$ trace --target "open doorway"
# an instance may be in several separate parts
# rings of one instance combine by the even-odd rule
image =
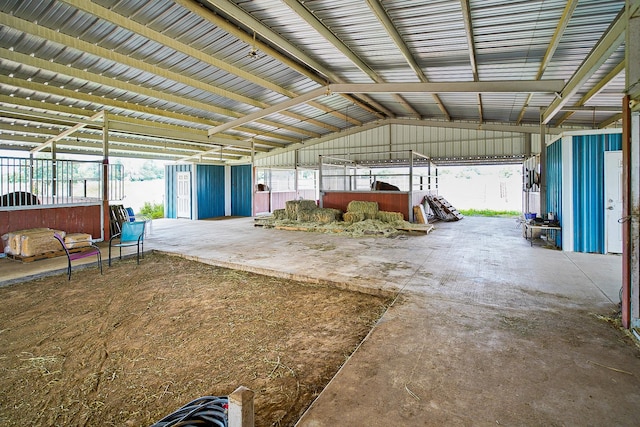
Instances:
[[[438,193],[445,198],[460,211],[469,211],[486,212],[493,211],[508,214],[517,214],[521,212],[522,206],[522,166],[518,164],[502,164],[494,165],[438,166]]]

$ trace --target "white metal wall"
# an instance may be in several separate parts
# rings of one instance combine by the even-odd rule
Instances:
[[[529,154],[526,145],[526,135],[522,133],[421,126],[390,124],[350,135],[346,135],[326,142],[298,149],[298,166],[314,167],[318,165],[318,156],[322,155],[412,150],[430,157],[437,164],[466,162],[487,163],[513,160],[517,162]],[[291,151],[257,159],[254,164],[259,167],[296,167],[295,151]],[[531,153],[540,152],[540,135],[531,134]]]

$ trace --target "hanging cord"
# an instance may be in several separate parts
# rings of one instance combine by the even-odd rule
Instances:
[[[620,218],[616,221],[621,224],[630,221],[632,219],[632,215],[631,215]]]

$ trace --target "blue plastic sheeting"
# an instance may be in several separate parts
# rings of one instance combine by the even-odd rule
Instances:
[[[596,135],[572,136],[573,150],[573,200],[574,222],[574,252],[604,253],[605,249],[604,187],[604,152],[622,150],[622,134],[602,134]]]
[[[546,178],[547,186],[546,201],[547,211],[554,213],[558,220],[562,225],[562,140],[558,140],[546,148]],[[562,247],[562,238],[561,233],[555,233],[556,237],[555,242],[557,247]]]
[[[231,166],[231,216],[252,216],[252,192],[253,188],[252,177],[252,166],[250,165]]]
[[[197,219],[203,219],[225,216],[225,170],[224,166],[218,165],[197,165],[196,169],[197,213]]]
[[[165,203],[166,205],[165,218],[177,218],[177,174],[180,172],[191,172],[191,165],[185,164],[181,164],[177,165],[165,165]]]

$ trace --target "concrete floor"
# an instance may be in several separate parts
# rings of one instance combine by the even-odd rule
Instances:
[[[329,284],[370,293],[381,293],[396,296],[395,302],[299,422],[298,426],[574,425],[637,426],[640,415],[640,350],[629,338],[596,315],[609,315],[617,309],[621,279],[621,260],[620,256],[571,253],[529,245],[512,219],[470,217],[456,223],[438,223],[432,234],[384,238],[352,238],[334,235],[256,228],[252,218],[200,221],[162,219],[153,221],[153,231],[145,242],[145,249],[173,253],[208,263],[267,274]],[[65,269],[58,259],[24,264],[0,259],[0,286],[27,276]]]

